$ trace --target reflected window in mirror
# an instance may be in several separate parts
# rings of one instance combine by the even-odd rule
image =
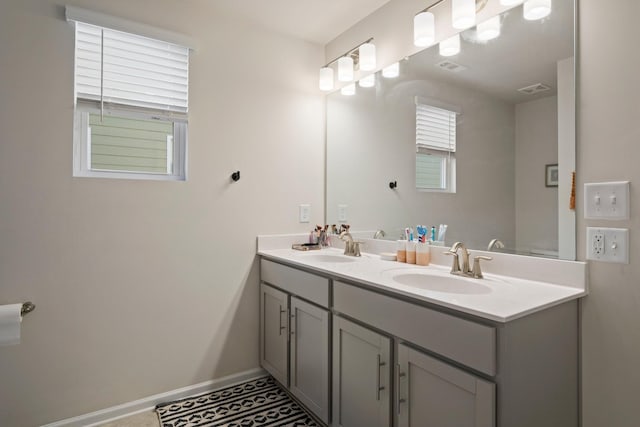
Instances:
[[[422,191],[435,191],[455,193],[455,183],[456,179],[455,166],[457,112],[434,105],[430,105],[429,101],[416,96],[416,189]]]

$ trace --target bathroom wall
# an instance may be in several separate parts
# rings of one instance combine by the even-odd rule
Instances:
[[[581,320],[582,362],[582,427],[634,427],[638,425],[638,396],[640,347],[640,266],[637,261],[640,250],[638,231],[640,222],[640,169],[637,164],[640,153],[640,86],[637,75],[640,64],[640,52],[635,45],[640,38],[640,28],[635,24],[640,12],[640,3],[635,0],[621,0],[612,3],[580,0],[578,24],[579,32],[577,68],[578,75],[577,88],[578,105],[577,128],[577,258],[584,261],[586,226],[628,227],[630,231],[630,265],[589,262],[590,295],[582,301]],[[415,13],[424,8],[424,3],[412,0],[391,0],[388,4],[331,42],[326,48],[326,56],[332,58],[368,37],[375,36],[384,65],[415,51],[411,43],[411,21]],[[631,180],[631,220],[614,222],[588,221],[583,219],[582,183],[615,180]]]
[[[324,59],[322,47],[266,31],[216,10],[215,2],[159,0],[152,2],[77,0],[70,3],[186,34],[198,42],[190,70],[189,180],[185,182],[159,182],[72,178],[73,27],[64,20],[64,3],[56,0],[2,0],[0,8],[0,304],[32,300],[38,308],[23,321],[21,345],[0,348],[0,426],[36,426],[258,367],[258,274],[255,253],[256,234],[307,231],[310,225],[297,224],[298,203],[312,204],[312,223],[323,221],[324,143],[324,99],[317,92],[317,67]],[[241,169],[242,180],[231,184],[230,173]]]
[[[640,349],[640,247],[640,167],[640,85],[638,81],[640,66],[640,52],[637,47],[640,36],[640,29],[636,22],[640,12],[640,3],[635,0],[619,0],[615,2],[581,1],[579,27],[580,54],[578,61],[578,85],[578,190],[586,182],[631,180],[631,220],[614,222],[583,220],[582,193],[578,191],[578,257],[584,260],[586,243],[585,226],[621,227],[630,228],[630,265],[625,265],[591,262],[589,270],[590,278],[590,295],[582,303],[583,427],[636,427],[640,422],[638,411],[638,396]]]
[[[383,229],[393,238],[398,238],[406,226],[448,224],[447,242],[463,240],[472,248],[481,248],[498,235],[510,249],[515,247],[515,216],[514,185],[515,131],[514,108],[512,104],[472,88],[438,81],[433,78],[426,78],[424,69],[409,62],[403,63],[401,79],[379,79],[375,88],[359,90],[356,96],[346,97],[337,92],[327,98],[327,200],[329,224],[338,222],[338,204],[348,204],[348,219],[353,226],[361,230]],[[457,119],[456,193],[449,193],[417,191],[415,185],[416,162],[415,133],[416,95],[442,103],[461,112]],[[392,192],[389,188],[389,181],[397,181],[398,187]],[[489,162],[493,167],[485,168]]]
[[[558,251],[558,187],[545,187],[545,165],[558,163],[557,96],[552,96],[515,105],[515,209],[516,249],[526,253],[532,249],[552,251]]]

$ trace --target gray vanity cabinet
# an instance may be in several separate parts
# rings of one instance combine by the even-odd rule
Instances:
[[[260,363],[278,382],[287,387],[292,394],[321,420],[328,424],[330,413],[330,362],[330,344],[329,281],[325,278],[263,259],[261,260],[260,311]]]
[[[288,307],[288,295],[285,293],[265,284],[261,284],[260,291],[260,363],[277,381],[286,386],[288,385],[288,321],[287,317]]]
[[[471,374],[442,362],[403,344],[398,344],[398,363],[396,369],[396,399],[399,427],[495,427],[495,385]]]
[[[291,297],[290,308],[291,312],[290,323],[290,391],[309,409],[325,422],[329,422],[329,312],[306,302],[295,297]]]
[[[335,316],[333,330],[333,419],[332,427],[386,427],[391,426],[390,412],[391,402],[391,387],[390,383],[391,363],[391,340],[387,337],[363,327],[341,317]]]

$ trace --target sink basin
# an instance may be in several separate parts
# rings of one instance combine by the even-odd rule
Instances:
[[[463,294],[487,294],[491,292],[491,288],[481,283],[479,279],[470,279],[458,277],[452,275],[448,276],[437,274],[437,275],[425,273],[400,273],[392,276],[391,279],[400,284],[413,287],[442,293]]]
[[[324,254],[309,254],[302,257],[307,261],[323,263],[347,263],[356,261],[355,257],[342,256],[338,255]]]

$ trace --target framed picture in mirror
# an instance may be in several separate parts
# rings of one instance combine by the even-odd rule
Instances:
[[[545,187],[558,187],[558,164],[549,164],[545,166]]]

